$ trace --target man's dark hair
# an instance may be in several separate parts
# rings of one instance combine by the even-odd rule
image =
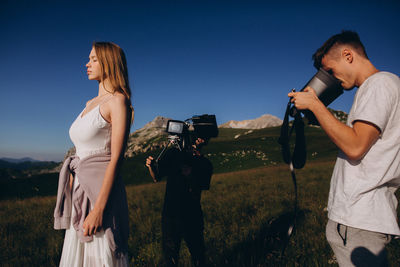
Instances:
[[[314,62],[314,66],[318,69],[321,68],[321,63],[322,59],[331,49],[333,47],[337,45],[346,44],[351,46],[359,55],[363,56],[368,59],[367,52],[366,54],[365,48],[361,42],[359,36],[356,32],[352,31],[347,31],[343,30],[340,34],[337,34],[328,39],[313,55],[312,58]]]

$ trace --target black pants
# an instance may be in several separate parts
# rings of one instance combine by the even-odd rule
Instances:
[[[162,243],[164,259],[166,266],[177,266],[179,257],[180,246],[182,238],[185,240],[190,252],[194,266],[204,266],[205,260],[205,249],[203,231],[204,228],[203,223],[203,217],[199,216],[196,218],[183,219],[179,218],[171,218],[163,215],[162,222]]]

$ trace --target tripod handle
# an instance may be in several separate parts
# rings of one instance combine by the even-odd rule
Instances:
[[[172,141],[168,142],[168,143],[163,149],[158,156],[155,162],[156,162],[157,164],[160,159],[164,154],[169,145]]]

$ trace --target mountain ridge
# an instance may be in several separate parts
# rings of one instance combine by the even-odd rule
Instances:
[[[269,114],[265,114],[255,119],[243,120],[241,121],[231,120],[227,122],[220,125],[219,128],[224,128],[245,129],[260,129],[279,126],[282,124],[282,120],[275,116]]]
[[[0,160],[5,161],[11,163],[15,163],[32,162],[49,162],[51,161],[47,161],[37,160],[29,157],[17,158],[2,157],[1,159],[0,157]]]

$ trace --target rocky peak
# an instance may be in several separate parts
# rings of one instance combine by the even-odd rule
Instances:
[[[157,117],[143,127],[130,134],[128,140],[127,144],[127,148],[125,154],[126,157],[131,157],[136,154],[146,152],[155,149],[163,147],[166,143],[166,135],[165,130],[167,122],[170,119],[161,116],[157,116]]]
[[[260,129],[270,127],[280,126],[282,124],[282,120],[272,115],[268,114],[265,114],[260,117],[255,119],[239,121],[233,120],[227,122],[219,126],[221,128],[232,128],[251,129]]]
[[[160,116],[158,116],[153,119],[153,120],[149,122],[142,128],[138,130],[131,134],[131,135],[138,131],[143,130],[141,129],[158,128],[165,128],[168,120],[170,119]]]

